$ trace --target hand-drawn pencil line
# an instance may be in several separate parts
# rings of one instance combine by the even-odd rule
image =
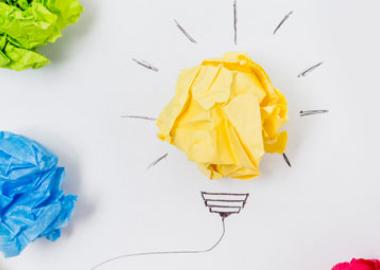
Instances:
[[[208,207],[223,208],[239,209],[242,207],[239,206],[223,205],[213,204],[207,204]]]
[[[245,202],[245,200],[244,199],[240,200],[226,199],[207,199],[207,201],[212,202],[227,202],[236,203]]]
[[[287,153],[283,153],[283,157],[285,161],[289,167],[292,167],[292,165],[287,155],[285,154]]]
[[[224,238],[226,231],[225,223],[225,219],[221,217],[222,228],[222,232],[218,239],[213,245],[206,249],[202,250],[194,250],[172,251],[146,252],[138,253],[134,253],[122,255],[115,257],[111,258],[100,263],[91,268],[91,270],[93,270],[97,269],[106,264],[120,260],[125,259],[132,257],[148,256],[157,255],[166,255],[191,254],[195,254],[208,253],[212,251],[221,243]]]
[[[233,26],[234,30],[234,42],[236,46],[237,44],[238,33],[237,26],[238,22],[237,5],[237,0],[234,0],[233,7],[233,13],[234,19],[233,24],[234,22]]]
[[[323,64],[323,62],[319,62],[321,63],[318,63],[308,68],[304,71],[298,75],[298,78],[304,77],[306,76],[313,71],[319,67]]]
[[[166,158],[168,157],[168,153],[165,153],[165,154],[161,156],[153,162],[148,166],[148,169],[150,169],[155,166],[160,162]]]
[[[275,35],[282,26],[290,17],[294,12],[295,11],[290,11],[290,12],[285,15],[285,16],[277,26],[274,31],[273,34]]]
[[[197,42],[179,23],[175,18],[174,21],[179,30],[186,36],[189,41],[193,43],[197,43]]]
[[[125,118],[138,119],[151,121],[155,121],[157,119],[155,118],[146,116],[130,115],[122,115],[121,118]]]
[[[207,249],[199,250],[191,250],[169,251],[146,252],[125,254],[111,258],[99,263],[91,268],[91,270],[95,270],[107,264],[132,257],[148,256],[159,255],[165,255],[188,254],[196,254],[207,253],[213,251],[217,247],[218,247],[224,238],[226,233],[225,219],[231,215],[240,213],[240,211],[246,203],[250,193],[221,193],[205,192],[201,192],[201,196],[204,202],[209,209],[211,213],[215,213],[219,214],[222,226],[222,232],[216,242]],[[218,198],[218,196],[222,196],[231,197],[232,201],[237,196],[244,197],[242,207],[239,207],[239,211],[217,210],[213,210],[213,208],[207,205],[207,200],[217,200],[219,199],[206,198],[206,196]]]
[[[201,194],[203,199],[205,199],[205,195],[209,195],[222,196],[243,196],[247,199],[249,197],[249,193],[228,193],[218,192],[220,193],[214,192],[202,192]]]
[[[300,115],[301,117],[306,116],[317,114],[327,113],[330,111],[326,110],[308,110],[306,111],[300,111]]]
[[[153,71],[158,72],[159,70],[159,69],[151,64],[144,60],[139,60],[135,58],[132,58],[132,62],[133,61],[139,65]]]
[[[221,193],[205,192],[201,192],[202,199],[203,199],[206,207],[208,207],[210,212],[219,214],[222,218],[225,218],[232,214],[238,214],[245,206],[249,196],[249,193]],[[233,205],[224,204],[226,203],[222,200],[236,200],[236,197],[243,198],[245,199],[239,200],[240,206],[236,205],[237,204]],[[220,200],[220,196],[227,197]],[[212,204],[209,204],[209,201],[212,201]],[[218,202],[222,203],[223,204],[218,204]],[[231,209],[235,210],[236,211],[231,211]],[[232,201],[229,202],[233,203]]]

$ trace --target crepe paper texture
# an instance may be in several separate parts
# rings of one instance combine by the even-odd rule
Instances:
[[[348,262],[340,263],[335,266],[334,266],[332,270],[380,270],[380,261],[375,259],[352,259],[351,262]]]
[[[62,30],[68,26],[76,22],[83,10],[83,8],[78,0],[0,0],[0,67],[16,70],[22,70],[30,68],[39,68],[44,66],[49,63],[48,59],[36,51],[38,47],[54,42],[62,36]]]
[[[174,145],[184,152],[190,160],[196,162],[204,173],[211,179],[215,179],[224,177],[240,179],[249,179],[259,175],[259,166],[264,153],[284,153],[287,142],[287,132],[279,130],[287,120],[287,101],[281,92],[273,86],[268,76],[263,69],[246,55],[238,53],[227,53],[222,59],[205,59],[200,66],[184,70],[179,77],[175,96],[162,112],[157,120],[158,132],[158,137],[162,140]]]
[[[62,228],[67,224],[71,217],[77,198],[76,196],[70,195],[65,195],[61,188],[61,184],[64,177],[64,168],[57,166],[58,160],[55,155],[38,143],[25,137],[6,132],[0,132],[0,250],[6,257],[10,257],[19,255],[29,243],[39,238],[45,238],[52,241],[57,240],[60,236]]]

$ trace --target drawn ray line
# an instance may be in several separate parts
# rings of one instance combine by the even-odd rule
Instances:
[[[165,154],[161,156],[150,164],[148,167],[148,169],[149,169],[155,166],[160,162],[166,158],[168,157],[168,153],[165,153]]]
[[[234,42],[236,46],[237,44],[237,25],[238,21],[237,8],[237,0],[234,0],[233,7],[234,23],[233,28],[234,26]]]
[[[313,71],[322,65],[323,65],[323,62],[319,62],[321,63],[318,63],[308,68],[304,71],[298,75],[298,78],[304,77],[306,76]]]
[[[283,153],[283,157],[285,161],[289,167],[292,167],[292,165],[287,155],[285,154],[287,153]]]
[[[157,119],[155,118],[146,116],[130,115],[122,115],[121,118],[125,118],[138,119],[151,121],[155,121]]]
[[[282,26],[290,17],[294,12],[295,11],[290,11],[290,12],[285,15],[285,16],[278,25],[275,29],[273,33],[275,35],[277,32]]]
[[[176,19],[174,19],[174,21],[179,30],[186,36],[189,41],[196,44],[197,42],[186,30],[182,27]]]
[[[326,110],[308,110],[306,111],[300,111],[300,115],[301,117],[306,116],[317,114],[327,113],[330,111]]]
[[[132,62],[133,61],[139,65],[153,71],[158,72],[159,70],[159,69],[146,61],[142,60],[139,60],[135,58],[132,58]]]

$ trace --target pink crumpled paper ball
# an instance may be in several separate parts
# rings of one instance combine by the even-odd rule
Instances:
[[[380,270],[380,261],[375,259],[353,259],[351,260],[353,261],[349,262],[340,263],[335,266],[334,266],[332,270]]]

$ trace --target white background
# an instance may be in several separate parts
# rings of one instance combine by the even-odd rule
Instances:
[[[379,48],[380,2],[376,0],[238,0],[238,47],[233,45],[232,0],[135,0],[83,0],[86,10],[77,25],[69,28],[57,43],[42,50],[54,62],[42,70],[19,72],[0,70],[0,128],[34,138],[54,151],[67,171],[65,189],[81,196],[71,224],[57,243],[40,240],[29,246],[20,257],[9,259],[0,258],[0,270],[84,270],[109,257],[130,252],[206,248],[216,240],[221,230],[218,217],[207,212],[200,197],[200,191],[250,192],[251,196],[243,212],[227,219],[227,235],[221,245],[212,253],[200,255],[182,255],[134,258],[104,266],[101,270],[142,269],[183,269],[328,270],[336,262],[354,257],[380,257],[380,229],[379,114]],[[280,155],[266,156],[262,164],[262,177],[248,182],[228,180],[214,181],[207,180],[184,155],[155,137],[156,129],[153,122],[120,118],[124,114],[156,116],[173,95],[177,75],[182,68],[197,65],[203,58],[222,56],[225,51],[245,51],[266,69],[276,86],[284,92],[289,102],[290,120],[287,126],[290,136],[288,154],[294,167],[288,168]],[[161,69],[157,74],[131,62],[132,57],[147,60]],[[198,41],[198,45],[190,43],[176,28],[173,19],[177,19]],[[328,114],[300,118],[298,112],[303,109],[330,109]],[[325,64],[304,78],[296,78],[301,71],[321,61]],[[295,11],[275,36],[271,32],[289,10]],[[148,164],[168,151],[169,157],[151,170],[147,170]]]

